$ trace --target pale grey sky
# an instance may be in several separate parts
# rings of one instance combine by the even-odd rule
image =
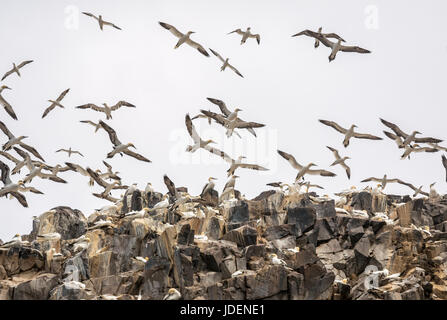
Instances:
[[[201,121],[195,122],[203,138],[215,138],[223,149],[235,157],[242,153],[248,156],[248,160],[271,168],[266,174],[241,169],[237,188],[250,198],[267,189],[264,184],[275,181],[293,181],[297,171],[275,153],[277,148],[292,154],[302,163],[314,162],[326,169],[333,161],[328,145],[351,157],[352,176],[350,182],[341,167],[330,168],[339,175],[335,178],[312,178],[313,182],[324,185],[328,194],[353,186],[362,187],[361,180],[370,176],[398,177],[416,185],[427,186],[436,180],[439,192],[446,192],[445,173],[440,160],[441,154],[415,154],[411,161],[400,161],[401,152],[391,140],[375,141],[353,140],[347,149],[342,147],[343,136],[319,123],[318,119],[333,120],[346,127],[357,123],[359,131],[382,136],[384,128],[378,117],[397,123],[405,131],[419,130],[426,135],[445,138],[445,87],[447,47],[445,32],[447,26],[445,1],[289,1],[183,0],[169,1],[49,1],[2,0],[0,15],[0,38],[2,42],[0,69],[2,74],[11,68],[12,63],[30,59],[36,61],[22,69],[22,78],[12,75],[3,82],[14,90],[4,92],[4,96],[14,107],[20,121],[11,120],[2,108],[0,118],[15,135],[29,135],[27,142],[36,147],[50,165],[69,161],[94,168],[103,168],[101,161],[113,147],[104,131],[94,134],[94,129],[78,121],[105,119],[101,113],[73,108],[84,103],[114,103],[123,99],[137,105],[136,109],[119,109],[109,123],[123,142],[134,142],[139,152],[153,161],[150,165],[128,157],[116,157],[109,162],[121,173],[125,184],[137,183],[142,189],[149,180],[159,191],[166,192],[162,178],[165,173],[179,186],[187,186],[192,194],[198,194],[209,176],[217,177],[219,192],[225,183],[228,165],[201,150],[191,158],[184,151],[189,141],[184,123],[185,113],[196,114],[202,108],[218,111],[205,97],[223,99],[231,109],[241,107],[241,118],[266,124],[256,139],[244,130],[240,132],[242,138],[225,139],[223,128]],[[16,233],[29,233],[33,217],[61,204],[80,209],[85,215],[108,203],[92,196],[91,192],[101,191],[100,187],[89,188],[85,177],[68,171],[60,175],[69,182],[66,186],[36,179],[31,184],[44,192],[44,196],[27,194],[29,208],[22,208],[17,201],[0,198],[0,239],[8,240]],[[326,31],[339,33],[350,44],[370,49],[372,54],[339,53],[335,61],[328,63],[329,49],[323,46],[315,51],[312,39],[290,37],[303,29],[316,29],[320,26]],[[215,49],[237,67],[246,78],[240,78],[230,71],[220,72],[221,63],[214,56],[207,58],[188,46],[172,50],[177,40],[168,31],[159,26],[158,20],[174,25],[181,31],[196,31],[192,38],[207,47]],[[82,15],[76,16],[76,10],[99,14],[121,27],[122,31],[106,28],[102,33],[93,19]],[[239,36],[226,34],[232,30],[249,27],[261,36],[261,46],[253,40],[241,46]],[[50,99],[55,99],[66,88],[72,88],[63,101],[66,109],[55,109],[42,121],[41,116]],[[70,146],[81,151],[86,158],[68,157],[54,151]],[[407,194],[412,190],[390,185],[386,191]],[[0,142],[4,144],[6,137],[0,134]]]

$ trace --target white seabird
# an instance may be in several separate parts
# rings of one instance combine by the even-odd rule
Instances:
[[[62,92],[56,100],[48,100],[51,104],[44,112],[42,116],[42,118],[45,118],[48,114],[50,112],[57,106],[61,108],[66,108],[60,103],[69,91],[71,89],[66,89],[66,90]]]
[[[409,137],[412,136],[404,132],[395,124],[387,121],[381,118],[380,117],[380,121],[386,126],[392,130],[398,136],[405,140],[407,139],[415,142],[416,143],[435,143],[435,144],[443,142],[443,140],[438,139],[430,137],[415,137],[414,133],[418,134],[418,131],[413,131],[414,137]],[[392,139],[393,139],[393,136],[388,135],[386,135]],[[402,144],[401,148],[404,146],[403,141]]]
[[[190,114],[186,114],[185,119],[185,123],[189,134],[192,138],[194,142],[194,145],[190,146],[189,145],[186,149],[187,152],[191,152],[192,153],[196,151],[201,148],[205,148],[208,144],[216,143],[214,141],[210,139],[205,141],[201,139],[196,130],[189,115]]]
[[[25,245],[30,243],[27,241],[23,241],[20,235],[21,234],[16,234],[11,241],[5,243],[0,246],[0,248],[10,248],[10,247],[23,245]]]
[[[299,171],[295,180],[298,180],[303,177],[307,174],[312,175],[319,175],[325,177],[332,177],[336,176],[336,174],[332,172],[326,170],[318,169],[320,170],[309,169],[314,166],[316,165],[313,163],[311,163],[306,166],[304,166],[300,165],[292,155],[284,152],[280,150],[277,150],[278,154],[280,155],[289,162],[292,167]]]
[[[365,179],[361,181],[362,183],[367,182],[372,182],[370,181],[378,182],[381,184],[382,190],[385,189],[386,185],[389,183],[397,183],[411,187],[414,187],[410,184],[405,182],[400,179],[395,178],[393,179],[389,179],[387,178],[387,174],[386,174],[382,177],[384,178],[378,178],[372,177]]]
[[[15,73],[20,77],[21,75],[19,70],[26,65],[33,62],[33,60],[28,60],[23,62],[18,65],[17,66],[14,62],[13,64],[13,68],[9,71],[5,73],[1,80],[1,81],[5,80],[8,76],[14,73]]]
[[[251,38],[256,39],[256,40],[259,46],[261,38],[259,34],[252,34],[251,31],[251,27],[249,27],[245,30],[247,31],[242,31],[240,28],[228,33],[228,35],[231,34],[236,33],[242,36],[241,43],[239,44],[243,45],[246,41],[247,39]]]
[[[23,186],[24,182],[20,179],[17,183],[13,183],[10,179],[10,175],[9,174],[10,170],[8,166],[4,163],[0,161],[1,179],[4,185],[5,186],[0,189],[0,197],[5,196],[9,194],[13,197],[17,199],[23,207],[28,207],[28,205],[25,196],[19,192],[20,187]]]
[[[318,120],[322,123],[327,126],[331,127],[337,131],[345,135],[345,137],[343,143],[343,144],[345,148],[350,145],[349,144],[351,138],[363,139],[374,140],[383,140],[383,138],[368,134],[364,134],[356,132],[354,129],[358,127],[357,126],[353,124],[350,128],[351,129],[346,129],[342,127],[336,123],[332,121],[324,120]]]
[[[439,151],[438,149],[429,147],[421,147],[417,144],[412,144],[414,145],[409,144],[405,145],[406,144],[403,144],[405,149],[404,153],[402,154],[401,159],[403,160],[407,158],[410,159],[411,152],[412,153],[422,153],[420,152],[429,153],[435,153]]]
[[[99,129],[103,128],[102,127],[99,122],[97,123],[94,122],[89,120],[82,120],[79,122],[83,123],[88,124],[94,127],[95,129],[95,134]]]
[[[110,195],[111,191],[117,189],[128,189],[128,186],[122,185],[121,185],[119,181],[113,181],[112,183],[108,183],[102,179],[101,179],[99,175],[91,169],[87,167],[87,172],[94,180],[97,184],[104,188],[104,190],[102,193],[102,195],[106,196]]]
[[[104,113],[106,116],[106,120],[112,119],[112,112],[117,110],[123,106],[132,108],[136,108],[136,106],[130,103],[123,100],[122,100],[110,107],[105,103],[103,103],[103,107],[90,103],[82,105],[75,107],[78,109],[91,109],[95,111]]]
[[[186,34],[184,34],[178,30],[173,26],[163,22],[159,22],[160,25],[164,28],[170,31],[175,37],[179,38],[178,42],[177,43],[173,49],[177,49],[181,44],[185,43],[192,47],[196,49],[202,54],[205,56],[209,57],[209,53],[205,50],[203,46],[196,42],[190,39],[190,36],[194,33],[196,33],[192,31],[188,31]]]
[[[68,155],[68,157],[71,157],[72,154],[77,154],[83,157],[84,157],[82,153],[78,151],[74,150],[73,151],[71,147],[68,148],[70,149],[60,149],[55,152],[57,153],[62,152],[66,152]]]
[[[201,194],[202,198],[205,194],[214,189],[215,185],[214,181],[218,179],[211,177],[209,177],[208,182],[204,187],[202,190]]]
[[[102,15],[100,15],[97,17],[94,15],[90,13],[86,12],[82,12],[83,14],[93,18],[98,21],[99,26],[102,31],[105,25],[111,26],[119,30],[123,30],[121,28],[110,22],[103,20]]]
[[[12,89],[5,85],[2,85],[0,88],[0,103],[4,108],[7,113],[15,120],[19,120],[18,119],[12,107],[5,99],[2,95],[2,93],[5,89],[9,90],[13,90]]]
[[[336,161],[331,164],[331,166],[340,165],[344,168],[348,177],[349,180],[351,175],[351,170],[349,166],[346,164],[346,160],[352,159],[350,157],[346,156],[342,158],[337,150],[334,148],[327,146],[327,147],[333,154],[336,160]]]
[[[27,138],[27,136],[23,136],[15,137],[8,129],[4,123],[0,121],[0,128],[9,139],[7,143],[2,146],[3,150],[8,150],[12,148],[12,146],[16,145],[20,145],[20,146],[28,151],[38,158],[43,161],[45,161],[39,153],[32,147],[21,141],[26,138]]]
[[[168,291],[168,294],[163,297],[163,300],[180,300],[181,298],[181,294],[178,290],[174,288],[170,288]]]
[[[209,49],[223,64],[221,68],[221,71],[223,71],[228,67],[232,70],[238,75],[243,78],[243,75],[233,66],[229,63],[229,58],[224,59],[220,54],[213,50],[214,49],[209,48]]]
[[[242,160],[246,158],[245,156],[240,156],[235,160],[231,158],[226,155],[227,156],[223,156],[223,157],[226,161],[230,163],[230,167],[227,171],[227,176],[229,177],[233,175],[238,168],[242,168],[260,171],[266,171],[270,170],[266,168],[259,165],[254,164],[242,163]]]
[[[345,40],[338,35],[334,33],[322,33],[322,28],[321,26],[318,30],[318,34],[319,34],[326,38],[334,38],[343,42],[345,42]],[[311,30],[305,30],[296,34],[292,35],[292,37],[295,37],[303,35],[309,36],[313,37],[310,35]],[[314,47],[317,48],[319,47],[320,43],[320,42],[316,37]]]

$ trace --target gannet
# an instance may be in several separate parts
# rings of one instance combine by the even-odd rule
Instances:
[[[226,160],[231,164],[229,169],[227,171],[227,176],[229,177],[233,175],[238,168],[242,168],[260,171],[268,171],[269,169],[263,167],[255,164],[252,164],[242,163],[242,160],[246,158],[245,156],[240,156],[235,160],[231,159],[233,158],[222,157]]]
[[[185,43],[192,47],[196,49],[202,54],[205,56],[209,57],[209,53],[205,50],[203,46],[196,42],[190,39],[190,36],[196,32],[190,31],[189,31],[185,34],[182,33],[173,26],[163,22],[159,22],[160,25],[164,28],[170,31],[175,37],[179,38],[178,42],[177,43],[173,49],[177,49],[181,44]]]
[[[256,39],[256,40],[259,46],[260,42],[260,35],[258,34],[252,34],[251,31],[251,27],[248,27],[245,32],[240,29],[237,29],[233,31],[228,33],[228,35],[234,33],[238,33],[236,34],[242,35],[241,43],[239,44],[243,45],[249,37],[250,38]]]
[[[24,182],[20,179],[17,183],[13,183],[10,179],[10,168],[4,163],[0,161],[1,179],[4,185],[5,186],[0,189],[0,197],[5,196],[9,194],[13,197],[17,199],[23,207],[28,207],[28,205],[25,196],[19,192],[19,189],[23,186]]]
[[[272,263],[272,264],[276,265],[280,265],[287,266],[286,262],[283,260],[278,258],[276,254],[275,253],[271,253],[269,256]]]
[[[91,229],[96,229],[98,228],[109,227],[113,225],[113,222],[111,218],[109,217],[107,217],[106,220],[101,219],[95,222],[93,226],[94,227],[88,228]]]
[[[438,149],[429,147],[421,147],[417,144],[412,144],[414,145],[409,144],[405,145],[406,144],[403,144],[405,149],[404,153],[402,154],[401,159],[403,160],[407,158],[410,159],[411,152],[412,153],[419,153],[423,152],[428,153],[435,153],[439,151]]]
[[[2,85],[0,88],[0,103],[4,108],[7,113],[15,120],[19,120],[18,119],[12,107],[5,99],[2,95],[2,93],[5,89],[9,90],[13,90],[12,89],[5,85]]]
[[[345,42],[345,40],[341,38],[341,37],[334,33],[322,33],[322,27],[320,27],[317,33],[326,38],[334,38],[343,42]],[[304,35],[312,37],[309,32],[311,32],[311,30],[305,30],[296,34],[292,35],[292,37],[296,37],[299,36]],[[320,43],[320,42],[316,37],[314,47],[317,48],[319,47]]]
[[[23,136],[15,137],[8,129],[4,123],[0,121],[0,128],[9,139],[7,143],[2,146],[3,150],[7,150],[11,149],[14,145],[20,145],[20,146],[28,151],[38,158],[43,161],[45,161],[39,153],[32,147],[22,142],[23,139],[27,138],[27,136]]]
[[[134,219],[143,218],[147,215],[146,214],[150,212],[150,209],[146,207],[139,211],[133,211],[125,214],[126,219],[127,218],[130,217]]]
[[[51,104],[44,112],[42,116],[42,118],[45,118],[48,114],[51,111],[57,106],[61,108],[66,108],[60,103],[69,91],[71,89],[66,89],[66,90],[62,92],[56,100],[48,100]]]
[[[86,12],[82,12],[83,14],[93,18],[98,21],[99,26],[102,31],[105,25],[107,25],[111,26],[119,30],[123,30],[121,28],[110,22],[103,20],[102,15],[100,15],[97,17],[94,15],[90,13]]]
[[[279,150],[277,150],[278,154],[280,155],[290,163],[292,167],[299,171],[296,180],[301,179],[299,178],[304,177],[305,174],[314,175],[319,175],[325,177],[335,177],[336,175],[335,173],[325,170],[319,169],[321,170],[317,170],[309,169],[313,166],[315,166],[315,164],[311,163],[306,166],[304,166],[300,165],[292,155]]]
[[[20,77],[21,75],[19,71],[19,69],[20,69],[26,65],[33,62],[33,60],[28,60],[30,61],[25,61],[16,66],[15,62],[14,64],[13,62],[13,68],[9,71],[5,73],[1,80],[1,81],[5,80],[8,76],[14,73],[15,73]]]
[[[82,167],[79,165],[73,163],[67,162],[65,162],[65,166],[66,164],[72,171],[77,172],[82,175],[89,178],[88,186],[92,186],[94,185],[94,181],[93,179],[87,171],[87,170]]]
[[[447,148],[442,146],[440,146],[436,143],[428,143],[429,146],[438,150],[441,151],[447,152]]]
[[[350,167],[348,165],[347,166],[345,161],[352,158],[346,156],[342,158],[337,150],[328,146],[327,147],[333,154],[336,160],[336,161],[331,164],[331,166],[340,165],[344,168],[348,177],[348,179],[350,179],[351,173]]]
[[[27,241],[22,241],[20,234],[16,234],[11,241],[5,243],[0,246],[0,248],[9,248],[15,246],[19,246],[29,244],[29,242]]]
[[[74,243],[73,248],[73,250],[75,253],[79,251],[87,250],[89,246],[90,240],[88,237],[83,237],[85,238],[81,239]]]
[[[383,138],[368,134],[364,134],[355,132],[356,125],[352,125],[349,130],[342,127],[336,123],[332,121],[324,120],[318,120],[322,123],[327,126],[329,126],[333,128],[337,131],[345,135],[345,137],[343,143],[345,148],[349,146],[350,140],[352,138],[362,139],[377,140],[383,140]]]
[[[223,64],[221,68],[221,71],[223,71],[228,67],[232,70],[238,75],[243,78],[243,75],[233,66],[229,63],[229,58],[224,59],[220,54],[213,50],[214,49],[209,48],[209,49]]]
[[[10,154],[4,151],[0,151],[0,155],[4,157],[10,161],[15,163],[16,164],[15,168],[11,171],[11,175],[13,175],[19,173],[20,173],[20,171],[23,167],[25,165],[25,161],[24,160],[20,160],[16,158]]]
[[[398,126],[393,123],[392,123],[380,118],[380,120],[384,125],[393,130],[394,133],[398,136],[404,139],[406,139],[410,137],[411,136],[407,134],[401,130]],[[428,137],[414,137],[410,139],[416,143],[440,143],[444,141],[439,139]],[[417,133],[417,131],[416,131],[412,133]]]
[[[240,177],[236,175],[232,175],[225,185],[223,189],[222,193],[225,193],[226,190],[232,188],[234,189],[232,190],[234,190],[236,179]]]
[[[78,106],[75,108],[82,109],[91,109],[95,111],[104,113],[106,116],[106,120],[112,119],[112,112],[117,110],[123,106],[132,108],[136,108],[136,106],[128,102],[122,100],[110,107],[105,103],[103,103],[103,107],[90,103],[83,105]]]
[[[201,139],[196,130],[189,115],[190,114],[186,114],[185,119],[185,123],[189,134],[192,138],[194,142],[194,145],[190,146],[189,145],[186,149],[187,152],[191,152],[192,153],[196,151],[200,148],[203,148],[209,144],[215,143],[214,141],[210,139],[205,141]]]
[[[193,120],[201,118],[203,119],[207,119],[209,125],[211,125],[213,119],[210,117],[203,114],[199,114],[191,118]],[[211,112],[210,110],[207,111]]]
[[[110,140],[114,146],[112,151],[107,154],[107,158],[112,158],[117,154],[123,154],[123,153],[127,155],[137,159],[138,160],[146,162],[151,162],[150,160],[139,154],[129,150],[130,147],[136,148],[132,143],[124,144],[120,142],[114,129],[113,129],[105,123],[102,121],[100,121],[101,126],[106,130],[109,136]]]
[[[169,195],[175,199],[179,198],[178,197],[178,192],[176,187],[172,180],[165,174],[163,178],[165,184],[169,192]]]
[[[153,188],[151,183],[147,183],[147,184],[144,191],[146,193],[144,194],[152,193],[154,192],[154,188]]]
[[[179,300],[181,299],[181,295],[179,291],[174,288],[170,288],[168,291],[168,294],[163,297],[163,300]]]
[[[99,175],[91,169],[87,167],[87,172],[93,179],[97,184],[104,188],[104,190],[101,194],[105,196],[110,195],[111,191],[117,189],[128,189],[128,186],[122,185],[121,185],[119,181],[113,181],[112,183],[108,183],[99,177]]]
[[[145,263],[150,259],[148,257],[144,257],[144,258],[140,256],[138,256],[134,258],[135,260]]]
[[[169,201],[169,196],[170,195],[166,194],[162,197],[162,200],[156,204],[154,205],[153,210],[162,209],[168,208],[170,206]]]
[[[228,118],[232,113],[227,107],[225,103],[221,100],[220,100],[213,98],[207,98],[207,100],[214,104],[218,106],[224,116]],[[256,137],[256,133],[253,127],[247,127],[246,130]],[[203,115],[209,119],[213,119],[212,117],[205,115]],[[224,125],[224,123],[221,123],[216,120],[214,120],[222,125]],[[244,122],[246,122],[241,119],[239,118],[240,121]]]
[[[312,37],[318,40],[324,45],[332,49],[332,51],[329,57],[329,62],[333,61],[336,57],[336,56],[339,51],[346,52],[353,52],[365,54],[367,53],[371,53],[371,51],[361,48],[357,46],[348,46],[342,45],[342,41],[341,37],[337,42],[333,42],[328,39],[323,35],[309,30],[307,30],[302,33],[310,37]]]
[[[393,179],[388,179],[386,174],[382,177],[384,178],[378,178],[372,177],[365,179],[361,181],[362,183],[366,182],[370,182],[373,181],[378,182],[381,184],[382,190],[384,190],[387,184],[390,183],[397,183],[408,186],[408,187],[413,188],[415,187],[410,184],[405,182],[400,179],[395,178]]]
[[[301,186],[305,186],[306,188],[306,193],[309,193],[309,189],[311,188],[315,188],[324,189],[322,186],[315,184],[311,184],[310,181],[304,182],[300,182],[296,181],[295,183],[297,183],[301,188]]]
[[[68,148],[70,149],[60,149],[55,152],[57,153],[62,152],[66,152],[68,155],[68,157],[71,157],[72,154],[77,154],[83,157],[84,157],[82,153],[78,151],[74,150],[73,151],[71,147]]]
[[[447,159],[444,154],[443,156],[442,154],[442,163],[445,169],[446,173],[446,182],[447,180]]]
[[[83,123],[88,124],[94,127],[95,127],[95,134],[99,129],[103,128],[102,127],[99,122],[97,123],[94,122],[89,120],[83,120],[79,122]]]
[[[245,273],[243,272],[246,270],[238,270],[231,274],[231,277],[234,278]]]
[[[202,198],[205,194],[214,189],[215,185],[214,180],[218,180],[216,178],[210,177],[209,176],[208,182],[204,187],[201,193]]]
[[[113,172],[112,167],[112,166],[105,161],[103,159],[103,164],[106,166],[107,172],[103,173],[99,171],[101,170],[96,170],[100,178],[105,179],[120,181],[121,181],[121,178],[117,175],[121,172],[115,171],[117,172]]]
[[[54,233],[50,233],[37,235],[37,238],[39,238],[47,240],[56,240],[61,239],[61,234],[56,232],[52,232]]]

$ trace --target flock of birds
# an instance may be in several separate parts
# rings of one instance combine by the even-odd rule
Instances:
[[[22,206],[29,207],[23,192],[44,193],[29,185],[34,179],[46,179],[60,184],[67,181],[58,175],[63,172],[72,171],[86,177],[90,186],[96,184],[103,188],[102,193],[93,193],[94,196],[116,203],[119,199],[114,198],[111,193],[113,190],[122,189],[129,193],[136,189],[136,184],[129,186],[123,184],[118,172],[114,172],[112,166],[104,160],[105,170],[86,168],[71,162],[50,166],[35,148],[24,142],[27,136],[15,136],[8,128],[6,124],[0,121],[0,129],[7,138],[0,154],[15,165],[12,171],[6,163],[0,161],[1,179],[4,185],[0,190],[0,197],[9,196],[18,200]],[[221,197],[228,195],[235,197],[236,169],[246,169],[264,171],[268,169],[256,164],[245,163],[243,154],[235,159],[214,146],[215,142],[211,139],[205,140],[200,137],[192,121],[199,119],[206,119],[210,125],[214,122],[224,128],[228,138],[234,134],[240,137],[239,130],[246,130],[256,138],[256,129],[266,126],[260,123],[242,120],[239,116],[240,108],[229,109],[223,101],[211,97],[207,100],[218,107],[221,112],[213,112],[209,110],[200,110],[200,114],[191,118],[187,113],[185,117],[185,126],[194,144],[186,147],[186,152],[192,153],[202,149],[225,160],[229,166],[227,172],[229,179],[222,192]],[[409,159],[413,153],[434,153],[440,151],[447,151],[446,147],[440,147],[441,139],[420,137],[420,132],[414,131],[410,134],[404,132],[396,125],[381,118],[381,122],[394,132],[384,131],[385,135],[396,143],[399,149],[403,149],[402,159]],[[316,163],[301,164],[290,154],[278,149],[278,154],[290,163],[298,172],[293,185],[280,182],[269,183],[268,185],[281,188],[288,187],[289,191],[302,186],[322,188],[304,180],[308,176],[334,177],[336,174],[325,169],[316,169]],[[343,44],[345,40],[335,33],[324,33],[321,28],[316,32],[307,29],[291,37],[306,36],[315,39],[315,49],[322,44],[331,50],[329,62],[333,61],[339,52],[371,53],[370,51],[356,46],[347,46]],[[151,163],[148,158],[130,149],[137,149],[133,143],[124,143],[120,141],[115,130],[104,121],[84,120],[80,122],[95,127],[95,133],[102,129],[107,133],[112,144],[112,149],[106,156],[108,160],[118,154],[130,156],[140,161]],[[344,136],[343,145],[346,149],[352,139],[383,140],[383,138],[370,134],[358,132],[354,123],[348,129],[332,121],[319,120],[323,125],[331,127]],[[175,49],[185,44],[195,49],[205,57],[211,57],[203,45],[191,39],[192,31],[184,33],[168,23],[159,22],[160,26],[167,30],[178,39]],[[136,106],[126,101],[122,100],[111,106],[104,102],[101,107],[90,102],[76,107],[78,109],[89,109],[104,114],[107,120],[112,119],[112,113],[123,107],[136,109]],[[370,177],[361,182],[378,182],[382,190],[390,183],[398,183],[409,187],[415,191],[414,197],[420,194],[427,195],[422,186],[417,188],[411,184],[397,178],[389,179],[385,174],[383,178]],[[190,198],[190,196],[182,197],[173,183],[165,174],[165,183],[170,191],[155,208],[167,207],[174,200]],[[347,156],[342,156],[337,149],[327,146],[335,159],[331,166],[340,166],[345,170],[348,180],[351,176],[351,169],[346,162],[351,158]],[[47,117],[56,107],[64,109],[63,100],[71,89],[66,89],[54,100],[49,100],[50,106],[44,110],[42,118]],[[250,26],[245,31],[238,29],[227,33],[241,35],[241,46],[249,39],[254,39],[260,45],[262,36],[252,33]],[[15,111],[2,95],[3,91],[11,88],[3,84],[0,88],[0,103],[12,119],[18,120]],[[242,78],[244,76],[229,62],[229,58],[224,58],[215,50],[209,49],[222,63],[221,72],[229,68]],[[13,67],[1,78],[2,82],[15,73],[20,77],[23,68],[34,61],[28,60],[17,65],[13,62]],[[83,14],[96,20],[101,30],[108,26],[119,30],[123,30],[113,23],[104,20],[101,15],[97,16],[84,11]],[[204,196],[215,187],[215,178],[210,177],[200,196]],[[70,148],[66,149],[62,148],[55,152],[65,152],[69,157],[76,156],[85,157],[81,152]],[[27,174],[16,182],[11,181],[11,176],[21,173],[24,168],[28,170]],[[447,172],[447,158],[442,155],[442,163]],[[149,182],[144,191],[148,192],[152,190]],[[328,39],[336,39],[335,43]],[[14,150],[18,156],[12,154]]]

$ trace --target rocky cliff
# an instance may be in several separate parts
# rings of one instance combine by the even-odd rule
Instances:
[[[253,200],[231,199],[219,204],[216,191],[212,190],[204,199],[183,201],[161,209],[152,209],[163,197],[158,193],[144,194],[138,190],[114,205],[97,210],[87,217],[79,211],[66,207],[57,207],[34,219],[32,232],[18,241],[6,242],[0,247],[0,299],[163,299],[171,288],[176,288],[183,299],[355,299],[447,299],[447,197],[434,200],[376,194],[366,191],[352,191],[344,194],[345,201],[335,204],[334,200],[318,196],[314,193],[287,195],[279,191],[266,191]]]

